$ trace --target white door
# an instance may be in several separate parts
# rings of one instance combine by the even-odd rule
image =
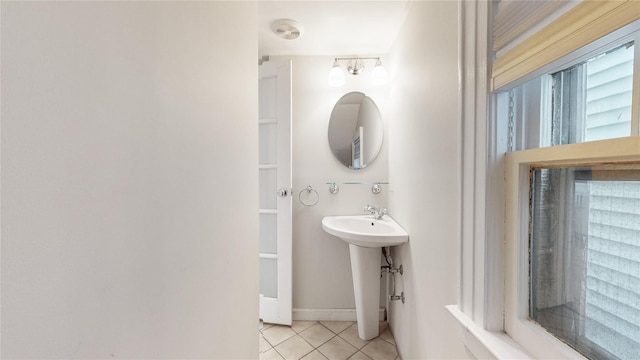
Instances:
[[[291,62],[264,62],[259,68],[259,180],[260,252],[260,318],[267,323],[291,325],[292,319],[292,232],[291,159]]]

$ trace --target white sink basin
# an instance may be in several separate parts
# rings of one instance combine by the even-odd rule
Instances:
[[[322,219],[322,226],[325,231],[330,234],[340,238],[351,244],[363,247],[384,247],[397,245],[408,242],[408,233],[388,215],[384,215],[381,219],[375,219],[373,215],[352,215],[348,216],[327,216]]]

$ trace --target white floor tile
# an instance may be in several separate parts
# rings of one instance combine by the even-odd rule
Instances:
[[[379,332],[381,333],[386,329],[388,328],[388,323],[386,321],[383,321],[379,322]]]
[[[329,341],[324,344],[317,349],[330,360],[345,360],[357,352],[357,349],[348,343],[340,337],[334,337]]]
[[[395,359],[398,354],[395,346],[379,338],[375,338],[361,350],[365,354],[374,360],[388,360]]]
[[[303,360],[329,360],[317,350],[315,350],[303,358],[301,359]]]
[[[384,340],[394,345],[396,345],[394,338],[389,328],[387,328],[381,333],[380,333],[379,337]]]
[[[298,335],[296,335],[283,342],[276,346],[275,349],[287,360],[298,360],[300,359],[314,350],[314,348],[302,338]]]
[[[336,335],[322,325],[318,323],[301,332],[299,335],[316,348],[323,344]]]
[[[339,334],[339,336],[358,349],[363,348],[369,342],[361,339],[358,334],[358,328],[356,322],[349,327],[345,330]]]
[[[320,321],[320,323],[336,334],[338,334],[353,324],[353,322],[337,321]]]
[[[359,351],[349,358],[349,360],[370,360],[372,359],[360,351]]]
[[[296,333],[299,333],[314,325],[318,323],[319,322],[313,321],[293,321],[293,323],[291,327]]]
[[[274,347],[284,341],[297,334],[287,326],[275,325],[262,331],[264,338]]]
[[[273,348],[261,354],[260,353],[259,359],[262,360],[284,360],[280,354],[274,349]]]
[[[386,322],[379,322],[380,336],[370,341],[365,341],[359,338],[357,328],[357,323],[349,322],[324,321],[320,322],[312,321],[294,321],[291,327],[287,326],[260,323],[260,354],[259,359],[270,360],[291,360],[295,359],[316,360],[400,360],[392,333]]]
[[[262,334],[263,333],[260,333],[259,338],[259,352],[262,353],[267,351],[271,349],[272,347],[266,340]]]

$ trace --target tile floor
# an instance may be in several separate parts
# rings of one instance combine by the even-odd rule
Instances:
[[[385,321],[380,323],[380,335],[372,340],[364,341],[358,337],[357,324],[353,322],[331,321],[294,321],[292,326],[273,325],[260,322],[260,359],[296,360],[300,359],[309,360],[400,360],[393,336]]]

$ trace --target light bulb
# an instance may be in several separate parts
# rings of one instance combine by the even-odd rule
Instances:
[[[344,73],[337,60],[335,60],[334,64],[330,71],[329,75],[329,79],[328,81],[330,86],[335,87],[341,86],[345,84],[345,77]]]
[[[385,69],[382,65],[380,59],[378,59],[373,70],[372,69],[371,79],[372,83],[376,85],[383,84],[387,82],[387,74]]]

